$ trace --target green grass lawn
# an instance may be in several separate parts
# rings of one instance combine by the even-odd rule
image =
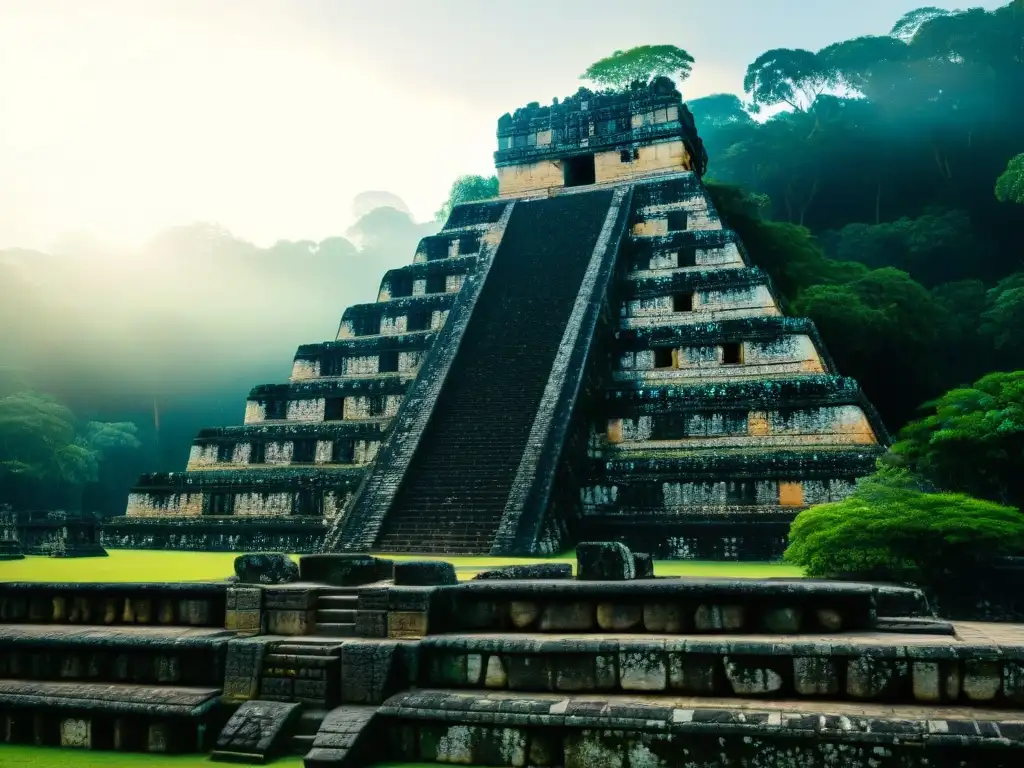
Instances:
[[[209,760],[208,755],[178,755],[166,756],[137,753],[111,752],[0,744],[0,766],[7,768],[55,768],[70,765],[76,768],[111,768],[124,766],[130,768],[213,768],[226,764]],[[300,757],[290,757],[270,762],[276,768],[302,768],[303,762]],[[426,764],[379,764],[373,768],[426,768]],[[437,764],[429,764],[434,768]]]
[[[123,582],[221,580],[232,574],[236,553],[177,552],[170,551],[111,550],[107,558],[73,558],[27,557],[21,560],[0,561],[0,581],[101,582]],[[749,578],[784,577],[799,577],[803,574],[799,568],[780,563],[755,563],[676,561],[657,561],[655,568],[658,576],[695,576]],[[444,559],[454,563],[459,570],[460,578],[470,578],[478,572],[495,566],[540,562],[575,562],[572,553],[547,559],[533,558],[461,557],[431,558],[416,555],[390,556],[394,559]]]

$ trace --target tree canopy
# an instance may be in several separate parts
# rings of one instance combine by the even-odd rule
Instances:
[[[0,398],[0,501],[30,508],[48,504],[77,504],[82,487],[98,479],[99,467],[105,455],[114,449],[139,448],[135,425],[130,423],[89,422],[81,430],[72,411],[52,397],[38,392],[22,391]]]
[[[661,76],[669,77],[680,83],[689,77],[694,61],[693,57],[683,49],[673,45],[642,45],[624,51],[618,50],[590,65],[580,78],[604,87],[623,89],[638,81],[646,83],[653,78]]]
[[[1024,370],[1014,372],[989,374],[969,386],[951,390],[927,406],[930,414],[908,424],[900,433],[887,461],[921,476],[941,487],[1001,503],[1024,508]]]
[[[1024,205],[1024,153],[1016,156],[1009,161],[1006,169],[997,180],[995,192],[997,199],[1003,202],[1010,202]]]
[[[744,89],[751,97],[754,105],[761,106],[787,105],[798,111],[806,111],[825,90],[836,83],[835,71],[826,61],[815,53],[804,49],[773,49],[762,54],[748,66],[744,82]]]
[[[497,176],[484,177],[479,175],[464,175],[459,177],[453,182],[446,200],[435,214],[435,220],[442,223],[447,220],[453,209],[458,204],[497,197],[498,191],[498,181]]]
[[[800,513],[792,525],[789,545],[784,556],[786,561],[804,568],[808,576],[823,578],[842,576],[886,580],[911,580],[924,585],[933,585],[995,556],[1016,554],[1024,549],[1024,516],[1016,509],[958,494],[929,492],[921,489],[906,474],[883,474],[861,479],[852,495],[843,501],[816,506]]]

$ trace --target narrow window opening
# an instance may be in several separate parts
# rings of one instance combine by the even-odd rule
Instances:
[[[480,244],[480,237],[473,235],[464,235],[459,238],[458,254],[461,256],[478,252]]]
[[[654,348],[654,367],[658,369],[669,368],[673,367],[673,348]]]
[[[632,151],[632,158],[634,161],[639,160],[640,155],[639,148],[634,148]]]
[[[311,490],[302,490],[295,494],[293,504],[293,515],[300,516],[322,516],[322,492]]]
[[[412,280],[410,275],[401,273],[391,277],[390,288],[390,294],[392,298],[412,296]]]
[[[678,267],[691,267],[696,266],[696,248],[683,248],[678,253]]]
[[[427,277],[426,284],[426,293],[430,294],[437,293],[442,293],[446,291],[446,275],[431,275]]]
[[[340,439],[334,441],[332,448],[332,462],[340,464],[349,464],[353,463],[354,457],[354,441],[350,439]]]
[[[287,412],[287,400],[283,399],[272,399],[266,401],[265,405],[266,417],[267,420],[282,420],[286,418]]]
[[[343,420],[344,416],[344,398],[338,397],[334,398],[327,398],[325,402],[325,408],[324,421],[336,421]]]
[[[399,353],[396,351],[386,351],[379,354],[379,364],[378,371],[382,373],[398,372],[398,363]]]
[[[406,331],[419,331],[428,330],[430,326],[430,313],[426,311],[410,311],[407,316],[407,322]]]
[[[742,364],[742,344],[738,343],[727,343],[722,346],[723,352],[723,365],[737,365]]]
[[[693,293],[682,293],[673,295],[673,312],[693,312]]]
[[[620,163],[630,163],[632,160],[632,155],[630,150],[620,150]]]
[[[595,184],[596,179],[595,160],[593,153],[566,159],[563,164],[564,186],[571,187]]]
[[[386,409],[386,400],[385,396],[379,395],[369,397],[369,403],[368,408],[370,417],[375,417],[384,416]]]
[[[300,440],[295,440],[293,444],[292,463],[297,464],[309,464],[314,462],[315,456],[316,441],[311,439],[304,439]]]
[[[687,230],[688,220],[686,211],[670,211],[667,215],[667,219],[668,231],[673,232]]]
[[[326,377],[343,375],[345,356],[340,354],[332,353],[327,353],[321,359],[321,366],[320,375]]]
[[[250,464],[265,464],[265,443],[259,441],[255,441],[250,444]]]
[[[356,319],[353,324],[353,331],[356,336],[361,336],[376,335],[380,333],[380,318],[376,315],[365,315]]]
[[[212,493],[207,496],[207,507],[206,514],[213,516],[230,516],[233,512],[234,495],[230,493]]]
[[[221,463],[230,463],[233,457],[234,443],[220,443],[218,446],[218,453],[217,460]]]

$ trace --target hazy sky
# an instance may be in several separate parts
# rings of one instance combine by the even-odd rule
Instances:
[[[645,0],[626,4],[620,0],[135,0],[0,0],[0,246],[46,247],[65,232],[85,231],[129,244],[147,238],[162,227],[199,220],[219,222],[239,236],[264,245],[278,239],[316,239],[343,232],[352,221],[351,199],[362,190],[380,189],[398,193],[421,220],[435,211],[456,174],[491,171],[495,118],[521,104],[573,93],[587,64],[619,48],[648,43],[674,43],[696,57],[693,77],[683,85],[686,98],[741,89],[745,66],[764,50],[776,47],[817,48],[846,37],[886,32],[903,12],[925,4],[954,8],[948,0]],[[1004,2],[973,3],[990,9]]]

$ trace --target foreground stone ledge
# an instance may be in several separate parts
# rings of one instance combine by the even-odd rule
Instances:
[[[577,698],[419,691],[392,696],[378,711],[381,728],[390,735],[393,759],[517,766],[534,765],[573,768],[634,765],[683,766],[728,764],[826,766],[876,766],[890,763],[902,765],[959,765],[1017,766],[1024,744],[1024,721],[1016,713],[995,711],[975,712],[962,708],[930,708],[728,700],[670,699],[662,704],[624,696]]]

